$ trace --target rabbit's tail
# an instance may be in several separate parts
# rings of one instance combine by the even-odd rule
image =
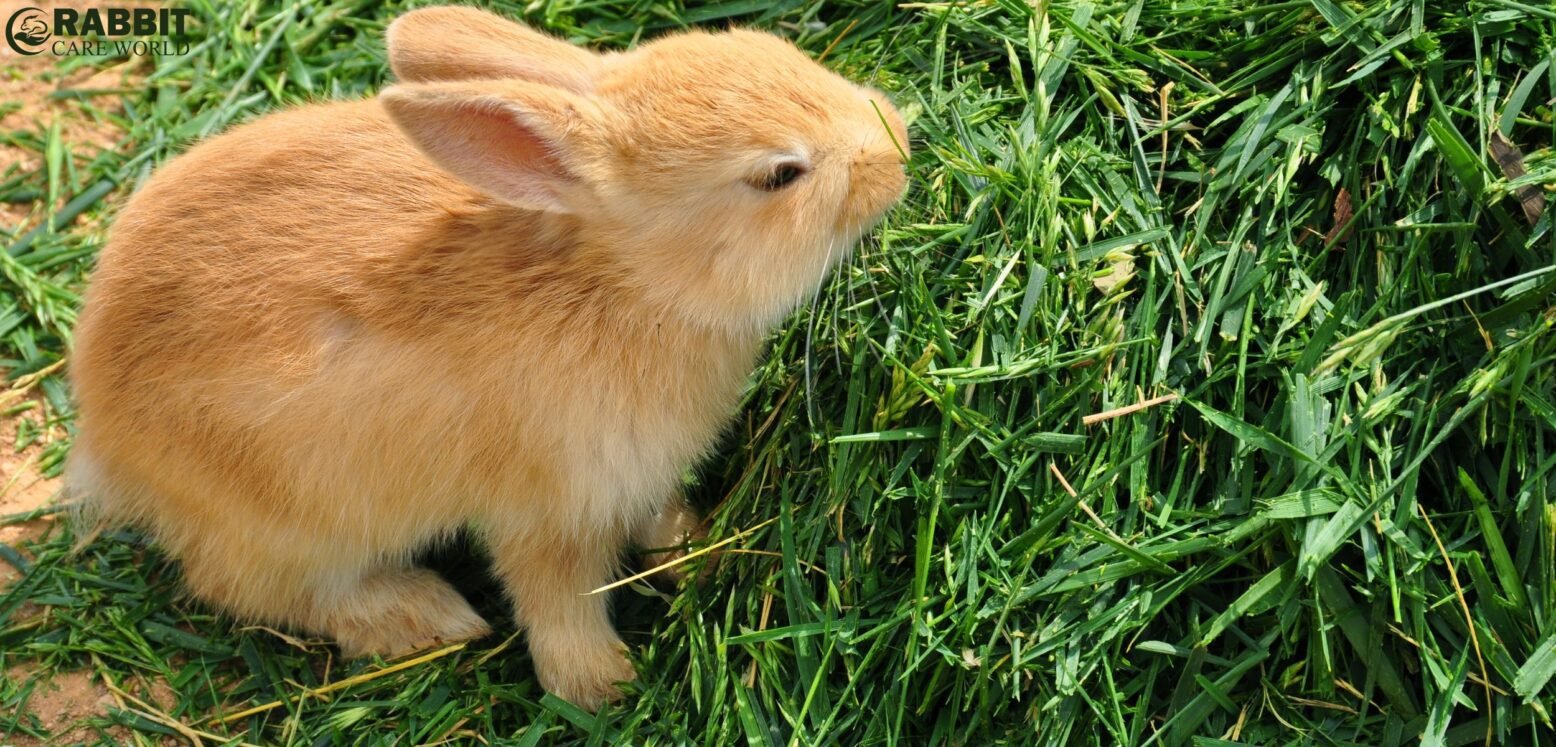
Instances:
[[[63,495],[76,537],[74,549],[78,551],[93,541],[105,530],[131,521],[127,495],[124,487],[114,483],[91,453],[89,448],[78,440],[71,450],[65,466]]]

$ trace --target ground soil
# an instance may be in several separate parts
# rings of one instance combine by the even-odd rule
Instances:
[[[45,53],[24,57],[0,42],[0,132],[44,132],[57,123],[63,141],[83,164],[103,149],[118,147],[123,133],[110,116],[123,111],[118,96],[108,92],[85,101],[72,97],[50,97],[60,90],[111,91],[133,88],[143,76],[144,60],[137,58],[109,62],[102,68],[82,68],[66,74],[59,70],[60,57]],[[0,227],[9,230],[34,226],[44,217],[43,200],[17,204],[0,202]],[[40,168],[45,158],[39,150],[13,145],[0,140],[0,179],[6,178],[13,165],[28,172]],[[47,0],[0,0],[0,25],[22,8],[34,7],[49,13],[56,5],[79,6]],[[155,6],[155,3],[134,0],[114,3],[115,7]]]
[[[24,709],[37,720],[28,724],[31,728],[40,728],[50,735],[46,740],[17,734],[0,737],[0,747],[36,747],[82,743],[131,744],[130,734],[122,727],[106,723],[114,708],[155,711],[160,716],[175,705],[176,696],[166,682],[137,680],[120,683],[119,688],[125,694],[117,696],[105,687],[100,676],[88,670],[57,671],[46,677],[40,677],[30,667],[16,666],[5,671],[5,677],[18,684],[31,683],[32,689]],[[172,745],[184,743],[176,739],[164,738],[159,744]]]
[[[106,715],[114,702],[109,693],[89,671],[62,671],[34,683],[32,692],[26,702],[25,710],[36,717],[42,729],[52,736],[45,742],[32,737],[16,734],[0,739],[0,744],[22,747],[47,744],[94,743],[98,741],[96,730],[82,721],[94,716]],[[7,670],[6,677],[17,683],[22,683],[35,676],[28,668],[20,666]]]
[[[27,521],[3,520],[50,506],[59,495],[62,483],[58,478],[45,477],[39,470],[43,449],[41,440],[21,450],[15,448],[15,437],[25,422],[33,431],[41,428],[38,412],[42,411],[42,403],[35,400],[36,406],[31,410],[0,420],[0,543],[10,546],[25,558],[30,559],[25,544],[40,539],[54,526],[55,515],[47,515]],[[0,561],[0,589],[4,589],[20,575],[20,571],[9,563]],[[63,435],[56,426],[46,438],[52,439]],[[0,395],[0,400],[16,401],[8,396]]]

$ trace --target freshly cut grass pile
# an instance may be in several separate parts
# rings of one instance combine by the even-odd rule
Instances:
[[[763,26],[790,36],[844,74],[889,90],[915,122],[912,194],[824,291],[779,333],[723,449],[691,486],[718,539],[773,520],[730,546],[706,585],[666,596],[638,585],[622,592],[619,616],[641,676],[624,705],[594,717],[540,693],[519,641],[487,640],[390,672],[227,621],[177,596],[176,569],[130,533],[108,534],[72,557],[70,528],[2,557],[28,574],[0,598],[1,740],[41,736],[24,673],[87,667],[127,693],[165,682],[161,702],[121,700],[95,723],[145,741],[180,732],[259,743],[425,743],[480,734],[488,744],[1411,744],[1551,744],[1556,688],[1556,237],[1542,199],[1555,182],[1556,10],[1513,0],[1152,0],[885,4],[786,0],[723,3],[551,2],[496,7],[578,41],[613,49],[687,24]],[[284,103],[369,93],[385,76],[380,31],[401,5],[361,1],[288,5],[199,2],[191,55],[158,59],[120,117],[128,148],[85,163],[46,129],[0,136],[46,154],[44,169],[0,174],[0,197],[56,206],[54,228],[6,237],[0,260],[0,331],[12,377],[43,369],[64,355],[78,292],[102,235],[73,227],[71,213],[103,214],[158,162],[200,137]],[[502,613],[479,560],[454,552],[442,564]],[[66,392],[55,377],[44,382],[49,417],[69,420]]]

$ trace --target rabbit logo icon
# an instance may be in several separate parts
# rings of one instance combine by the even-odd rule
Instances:
[[[20,9],[9,18],[6,27],[6,40],[11,49],[22,55],[34,55],[39,53],[52,35],[47,18],[41,9],[28,7]]]

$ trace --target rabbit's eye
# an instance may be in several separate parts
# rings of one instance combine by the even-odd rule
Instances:
[[[752,186],[763,191],[774,192],[781,190],[793,183],[806,173],[805,165],[795,162],[785,162],[779,164],[766,174],[752,181]]]

